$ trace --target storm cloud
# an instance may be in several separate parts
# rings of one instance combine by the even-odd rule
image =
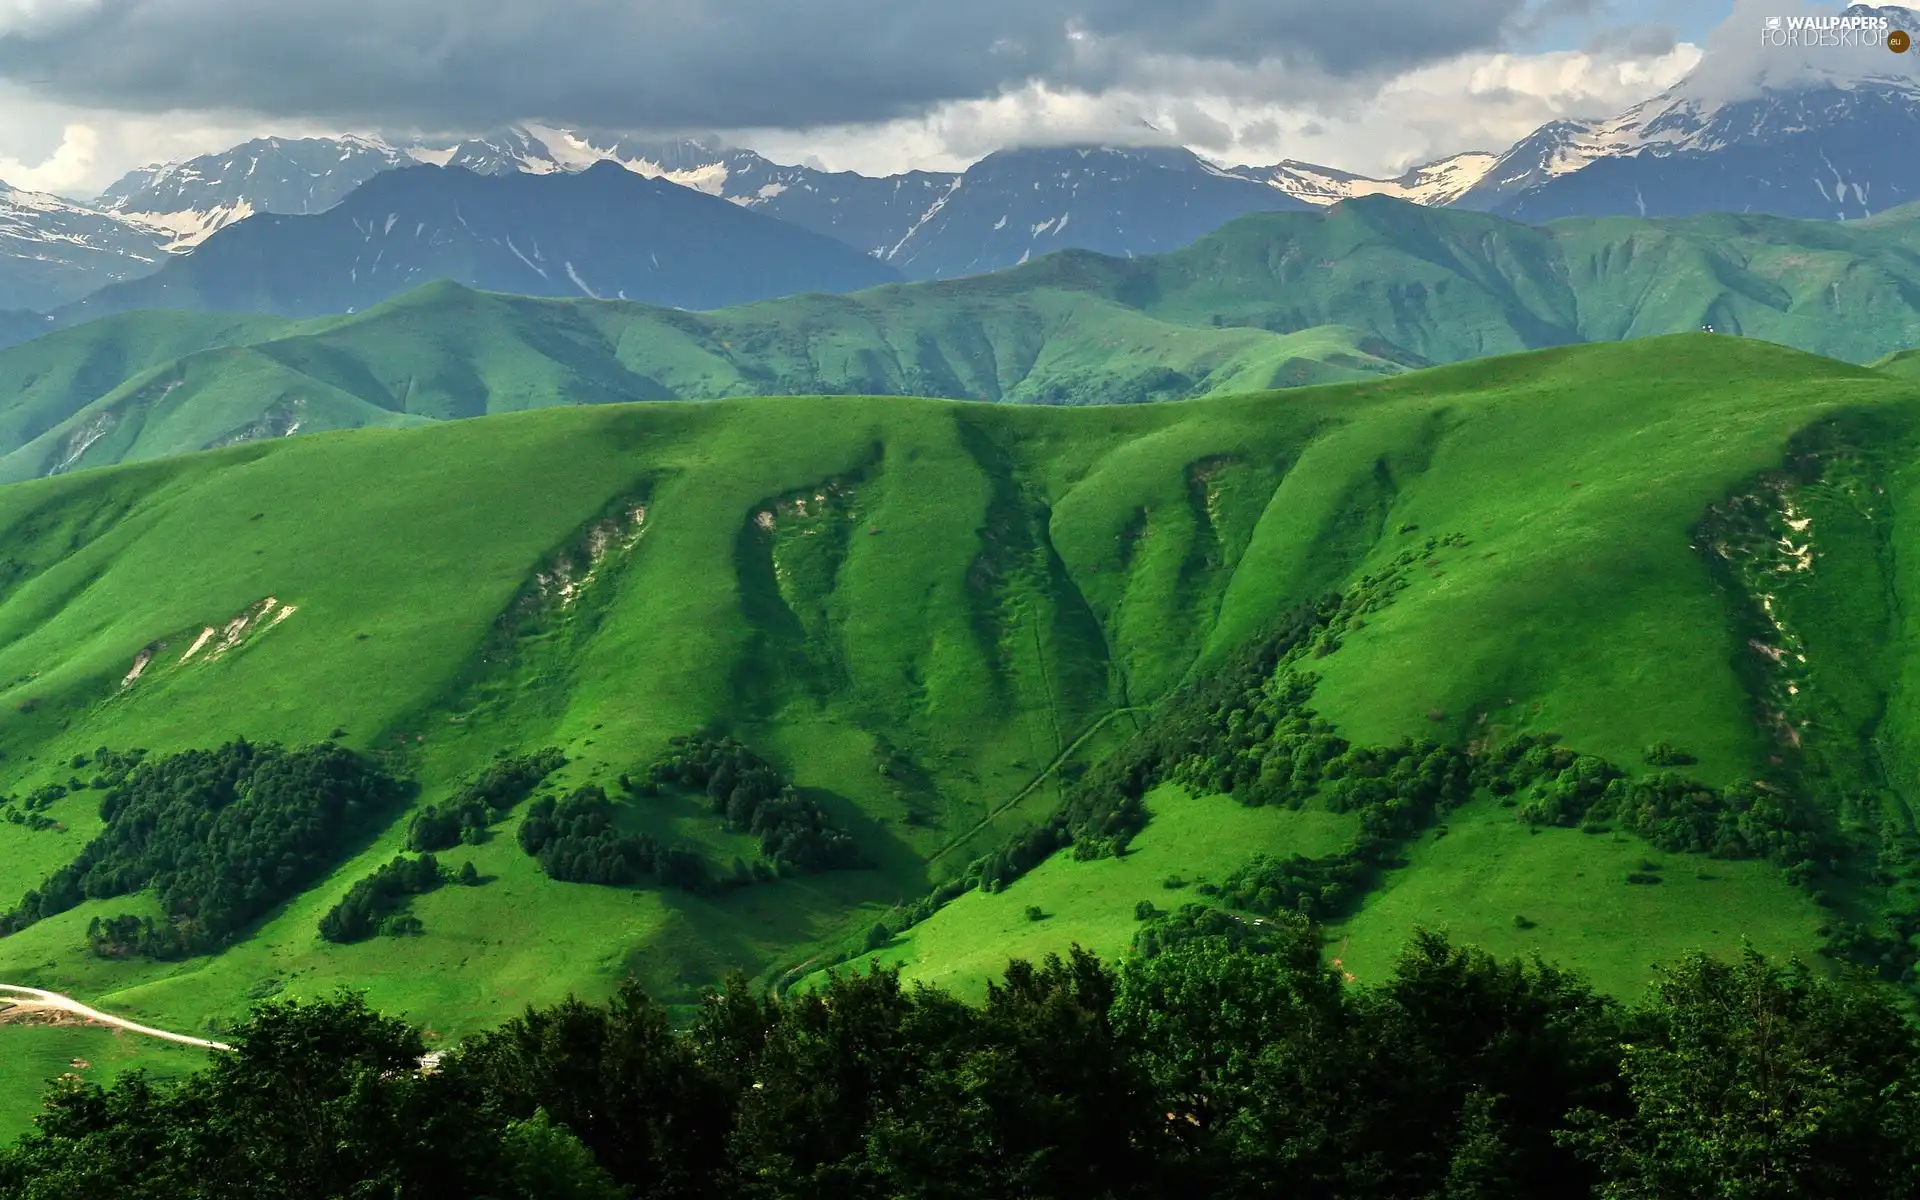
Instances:
[[[1567,0],[1344,0],[905,0],[0,0],[0,75],[50,100],[134,112],[194,111],[466,131],[523,120],[638,129],[733,128],[791,129],[887,121],[1033,84],[1092,91],[1137,84],[1144,64],[1181,60],[1197,75],[1213,64],[1226,76],[1271,78],[1276,95],[1321,83],[1361,84],[1471,51],[1495,48],[1547,8],[1565,9]]]

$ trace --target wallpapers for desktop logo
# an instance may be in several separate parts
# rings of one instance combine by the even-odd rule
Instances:
[[[1761,35],[1764,47],[1885,47],[1897,53],[1903,53],[1909,48],[1911,39],[1905,31],[1891,28],[1891,20],[1885,16],[1771,16],[1764,19]]]

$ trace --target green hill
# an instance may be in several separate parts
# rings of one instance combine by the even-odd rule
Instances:
[[[1053,404],[1151,401],[1386,377],[1414,367],[1560,345],[1715,329],[1861,363],[1920,344],[1920,215],[1840,224],[1750,216],[1573,220],[1532,227],[1481,214],[1370,197],[1320,211],[1249,216],[1177,253],[1126,261],[1073,250],[994,274],[836,296],[806,295],[702,313],[616,302],[515,299],[436,283],[364,313],[301,322],[135,313],[0,352],[0,479],[14,480],[283,434],[470,416],[563,404],[762,395],[908,395]]]
[[[772,394],[914,394],[1058,404],[1182,397],[1195,393],[1341,381],[1397,373],[1418,361],[1353,331],[1326,327],[1282,336],[1261,330],[1200,329],[1159,321],[1105,298],[1049,287],[1010,303],[992,296],[928,306],[911,293],[875,293],[866,298],[812,296],[702,315],[625,303],[551,301],[474,292],[452,284],[434,284],[361,315],[296,323],[251,317],[248,336],[203,315],[130,314],[0,352],[0,394],[19,397],[0,413],[0,479],[18,480],[84,467],[157,457],[288,432],[405,424],[559,405]],[[115,376],[63,366],[122,344],[126,368]],[[206,348],[172,358],[155,352],[186,329],[200,329]]]
[[[1255,808],[1217,794],[1239,768],[1147,780],[1150,820],[1127,855],[1082,862],[1063,852],[997,890],[968,890],[909,928],[906,909],[1064,811],[1088,850],[1105,838],[1082,803],[1121,747],[1240,735],[1221,709],[1161,704],[1183,680],[1208,681],[1299,603],[1340,591],[1351,607],[1285,662],[1316,677],[1310,707],[1360,749],[1418,737],[1479,754],[1542,733],[1642,780],[1655,744],[1705,789],[1755,778],[1802,803],[1806,832],[1853,848],[1809,869],[1754,856],[1782,820],[1751,791],[1687,793],[1725,860],[1650,846],[1647,813],[1561,823],[1538,815],[1590,760],[1515,811],[1484,789],[1400,846],[1340,927],[1348,968],[1368,976],[1419,920],[1503,950],[1543,947],[1619,993],[1638,990],[1650,964],[1693,947],[1813,951],[1836,920],[1875,922],[1904,900],[1916,715],[1905,685],[1915,386],[1880,373],[1754,341],[1693,335],[1496,358],[1378,381],[1169,404],[1063,408],[818,395],[686,405],[604,405],[269,441],[0,488],[0,750],[12,799],[0,829],[0,906],[39,888],[104,828],[94,777],[137,747],[152,761],[240,737],[301,747],[333,737],[420,784],[419,795],[332,831],[326,873],[217,953],[159,960],[99,941],[94,919],[165,917],[160,896],[94,896],[0,939],[0,981],[53,988],[165,1028],[216,1029],[261,994],[319,995],[344,982],[452,1037],[572,989],[600,995],[627,969],[674,1003],[731,967],[791,981],[852,950],[884,919],[883,950],[924,976],[973,986],[1007,954],[1080,940],[1104,952],[1125,948],[1139,902],[1223,904],[1219,888],[1257,852],[1330,863],[1387,812],[1321,797]],[[617,829],[685,847],[724,873],[768,844],[722,823],[695,793],[643,784],[672,737],[734,735],[797,788],[798,817],[850,835],[862,862],[711,890],[557,882],[519,844],[540,797],[600,784]],[[547,747],[569,759],[540,792],[440,858],[481,878],[413,898],[419,933],[336,945],[317,936],[321,917],[407,844],[410,815],[446,803],[497,755]]]

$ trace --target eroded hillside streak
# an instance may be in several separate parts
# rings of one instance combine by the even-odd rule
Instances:
[[[283,624],[299,611],[300,605],[271,594],[214,624],[195,623],[147,643],[133,658],[125,674],[119,679],[116,694],[151,688],[155,682],[184,671],[205,669],[257,644],[259,637]]]
[[[599,627],[614,594],[618,577],[625,572],[652,524],[653,479],[641,479],[621,493],[532,566],[524,583],[490,625],[446,696],[429,710],[446,712],[446,721],[460,724],[493,713],[507,705],[532,705],[553,716],[564,708],[574,658]],[[389,732],[415,730],[426,720],[425,715],[400,719]]]
[[[1711,508],[1694,531],[1694,544],[1731,598],[1735,668],[1752,698],[1756,720],[1773,742],[1772,764],[1802,777],[1833,804],[1837,814],[1858,832],[1872,831],[1893,808],[1911,825],[1895,777],[1881,757],[1879,732],[1896,679],[1883,650],[1893,644],[1898,618],[1892,574],[1892,514],[1881,455],[1865,448],[1890,434],[1858,419],[1827,421],[1794,438],[1781,468],[1763,473]]]
[[[960,441],[989,485],[989,501],[978,535],[979,549],[967,573],[967,596],[974,635],[1002,712],[1027,715],[1035,749],[1051,759],[1111,701],[1113,668],[1106,633],[1056,549],[1051,536],[1052,508],[1046,497],[1021,473],[1015,454],[990,431],[956,411]]]
[[[1220,454],[1197,460],[1185,469],[1186,498],[1194,526],[1194,536],[1180,570],[1179,589],[1182,610],[1189,613],[1196,654],[1217,623],[1230,581],[1252,537],[1257,520],[1275,494],[1292,463],[1286,460],[1265,465],[1237,455]]]
[[[798,695],[822,704],[845,689],[850,678],[842,638],[845,615],[834,599],[855,535],[865,536],[881,482],[883,447],[876,443],[861,464],[849,472],[761,501],[746,515],[736,539],[734,562],[742,612],[753,636],[748,651],[734,664],[733,691],[747,712],[760,719],[770,718],[786,700]]]
[[[1761,474],[1713,507],[1696,529],[1694,542],[1730,598],[1734,666],[1753,699],[1755,718],[1770,740],[1769,768],[1839,822],[1849,845],[1848,875],[1858,891],[1822,929],[1822,953],[1863,966],[1889,982],[1920,985],[1920,831],[1916,831],[1913,759],[1902,749],[1911,720],[1900,655],[1906,639],[1898,590],[1895,550],[1894,464],[1912,460],[1914,433],[1889,414],[1854,413],[1824,421],[1793,438],[1781,468]]]
[[[1149,704],[1176,685],[1190,671],[1216,629],[1228,593],[1259,522],[1292,465],[1294,456],[1278,446],[1264,451],[1203,454],[1177,467],[1158,467],[1173,474],[1172,487],[1136,480],[1123,501],[1124,521],[1101,532],[1098,544],[1078,538],[1083,558],[1076,568],[1092,572],[1086,583],[1109,635],[1119,704]],[[1110,478],[1093,485],[1103,490],[1114,486]]]

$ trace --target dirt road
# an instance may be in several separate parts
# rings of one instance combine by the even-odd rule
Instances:
[[[88,1022],[112,1027],[161,1040],[213,1050],[230,1051],[232,1047],[221,1043],[149,1027],[101,1012],[60,994],[30,987],[0,984],[0,1013],[10,1008],[28,1011],[48,1011],[69,1013]]]

